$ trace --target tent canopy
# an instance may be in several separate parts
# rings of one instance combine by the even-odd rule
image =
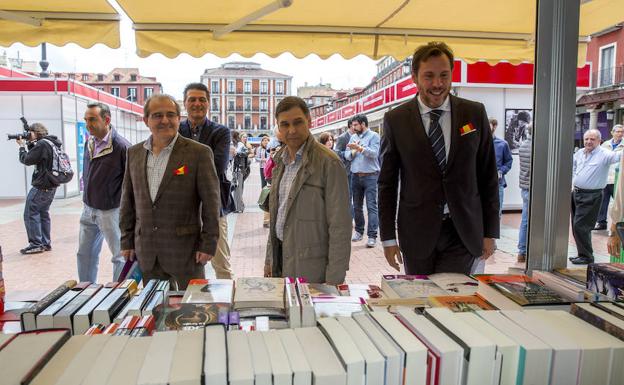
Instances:
[[[35,46],[45,42],[61,46],[71,42],[75,43],[85,48],[90,47],[97,43],[101,43],[113,48],[120,48],[119,21],[120,17],[106,0],[53,0],[35,1],[13,0],[0,0],[0,45],[7,46],[17,42],[31,46]]]
[[[157,52],[173,58],[183,52],[198,57],[210,52],[222,57],[235,53],[248,56],[261,52],[273,57],[288,51],[299,58],[314,52],[323,58],[337,53],[348,59],[361,53],[373,58],[389,55],[401,59],[410,55],[416,46],[432,40],[444,40],[454,49],[456,56],[470,62],[485,60],[491,63],[504,59],[513,63],[534,60],[535,1],[519,0],[287,0],[249,0],[234,2],[215,0],[187,0],[183,3],[159,0],[116,0],[134,23],[138,55],[145,57]],[[620,22],[624,11],[624,0],[582,0],[579,40],[579,63],[584,63],[587,36]]]

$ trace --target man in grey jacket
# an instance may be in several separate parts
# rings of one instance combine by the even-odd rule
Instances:
[[[336,284],[343,283],[349,266],[350,252],[351,221],[348,202],[349,196],[346,172],[341,161],[334,152],[317,142],[310,134],[309,129],[311,120],[309,110],[306,104],[301,98],[290,96],[285,98],[277,105],[275,113],[278,130],[285,145],[274,157],[276,164],[273,174],[269,205],[270,209],[270,228],[264,272],[265,276],[282,277],[305,277],[309,282]]]

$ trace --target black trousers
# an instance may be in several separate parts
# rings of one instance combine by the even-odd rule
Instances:
[[[599,215],[596,223],[607,226],[608,207],[611,199],[614,195],[614,184],[607,184],[602,193],[602,202],[600,208]]]
[[[572,207],[571,212],[572,230],[578,252],[578,256],[584,257],[593,258],[593,250],[591,236],[591,232],[595,225],[599,212],[602,200],[602,189],[592,190],[587,190],[575,188],[572,193]]]
[[[464,245],[457,232],[451,218],[443,220],[440,234],[435,247],[433,251],[429,257],[424,259],[416,259],[404,254],[404,259],[406,274],[429,274],[447,272],[452,272],[466,274],[470,274],[471,268],[476,257],[470,254]]]

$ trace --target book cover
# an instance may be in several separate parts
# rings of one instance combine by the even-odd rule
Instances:
[[[232,303],[232,297],[234,284],[233,280],[227,279],[195,279],[190,281],[182,299],[182,303]]]
[[[429,302],[432,307],[445,307],[455,312],[470,312],[480,310],[496,310],[496,308],[488,302],[476,295],[463,295],[461,296],[439,296],[429,297]]]
[[[78,283],[74,280],[69,280],[59,286],[35,304],[29,309],[20,315],[22,330],[27,331],[36,329],[36,316],[58,299]]]
[[[436,273],[428,276],[428,279],[444,290],[449,294],[454,295],[472,295],[476,293],[478,288],[478,282],[472,278],[460,273]]]
[[[135,281],[137,285],[141,282],[142,278],[142,273],[137,259],[132,260],[128,260],[126,261],[118,279],[118,282],[123,282],[124,280],[131,279]]]
[[[525,275],[484,275],[474,276],[480,281],[497,290],[502,294],[516,303],[521,306],[543,305],[554,304],[565,304],[569,302],[552,290],[542,285]]]
[[[356,284],[352,283],[350,284],[346,284],[336,285],[341,295],[346,296],[359,297],[367,299],[370,298],[382,298],[382,292],[381,288],[377,285],[367,284]]]
[[[386,297],[391,298],[426,298],[430,296],[438,296],[447,294],[445,291],[429,279],[426,275],[383,275],[381,283],[381,287]]]
[[[222,323],[224,313],[227,320],[227,315],[230,309],[230,305],[222,303],[203,304],[185,303],[180,303],[171,306],[165,317],[165,328],[168,330],[179,330],[191,328],[201,327],[212,324]]]
[[[587,280],[586,284],[588,289],[594,292],[604,295],[613,300],[624,300],[624,264],[618,263],[590,263],[587,268]]]
[[[241,277],[236,280],[236,284],[234,298],[234,309],[239,309],[249,307],[270,307],[284,309],[284,278],[245,277]]]

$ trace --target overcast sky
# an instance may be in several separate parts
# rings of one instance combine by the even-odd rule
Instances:
[[[200,80],[200,76],[206,68],[213,68],[230,61],[252,61],[260,63],[264,69],[286,74],[293,76],[292,94],[296,94],[297,87],[307,84],[329,83],[336,89],[366,86],[376,73],[375,61],[361,55],[347,61],[337,54],[324,61],[315,55],[310,55],[303,59],[298,59],[288,53],[273,59],[263,54],[257,54],[250,58],[244,58],[239,55],[232,55],[226,58],[220,58],[209,53],[198,59],[184,53],[173,60],[160,54],[152,55],[147,58],[139,58],[136,54],[134,34],[130,21],[121,11],[122,17],[120,28],[121,38],[121,49],[111,49],[99,43],[90,49],[84,49],[74,44],[69,44],[63,47],[48,45],[47,53],[50,64],[49,70],[61,72],[82,72],[107,73],[115,67],[138,67],[143,76],[155,76],[162,84],[165,92],[180,98],[184,87],[187,83]],[[20,57],[26,60],[40,60],[41,47],[30,47],[20,44],[15,44],[10,47],[0,47],[0,52],[6,50],[9,57],[16,57],[19,51]]]

